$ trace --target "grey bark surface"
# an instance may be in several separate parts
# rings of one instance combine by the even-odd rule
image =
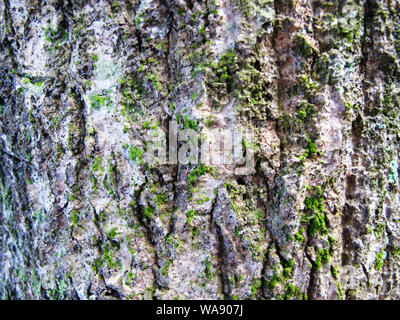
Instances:
[[[261,0],[148,0],[48,1],[0,0],[0,298],[10,299],[400,299],[399,151],[400,101],[400,1],[394,0],[317,1]],[[179,128],[253,129],[255,133],[255,171],[250,175],[236,175],[234,166],[167,165],[151,166],[142,161],[148,132],[159,127],[168,135],[170,120],[177,120]]]

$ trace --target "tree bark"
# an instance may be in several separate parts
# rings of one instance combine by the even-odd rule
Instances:
[[[0,297],[8,299],[400,299],[399,166],[400,1],[394,0],[317,1],[263,0],[102,0],[0,1]],[[208,129],[254,131],[254,172],[239,175],[234,164],[150,164],[144,161],[151,131],[160,130],[169,138],[171,121],[177,121],[178,133],[187,128],[199,132]]]

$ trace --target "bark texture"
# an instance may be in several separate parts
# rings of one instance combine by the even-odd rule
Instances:
[[[263,0],[102,0],[78,1],[0,0],[0,297],[7,299],[400,299],[399,160],[400,2],[396,0],[317,1]],[[168,121],[177,119],[179,128],[252,128],[256,133],[254,174],[236,175],[232,166],[168,165],[150,166],[142,161],[147,133],[157,126],[168,134]]]

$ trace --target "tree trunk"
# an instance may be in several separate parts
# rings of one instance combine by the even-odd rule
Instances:
[[[400,203],[398,170],[400,113],[400,2],[396,0],[314,1],[270,0],[102,0],[0,1],[0,205],[0,297],[8,299],[400,299]],[[178,132],[200,133],[220,129],[239,137],[234,144],[246,157],[254,151],[254,169],[240,173],[238,163],[171,162],[174,140],[180,153],[185,143],[180,134],[176,143],[171,125],[175,120]],[[157,153],[156,163],[147,161],[154,131],[165,135],[167,162]],[[237,132],[253,132],[254,140],[247,140]]]

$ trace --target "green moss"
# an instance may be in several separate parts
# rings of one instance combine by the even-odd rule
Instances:
[[[204,35],[205,35],[206,31],[205,33],[205,29],[204,26],[200,26],[202,27],[199,29],[199,34]]]
[[[216,120],[214,116],[209,116],[205,121],[205,125],[208,127],[214,127],[216,123]]]
[[[329,249],[319,249],[316,261],[313,262],[313,266],[316,267],[317,270],[320,270],[322,266],[323,263],[329,263],[330,259],[330,256]]]
[[[283,296],[283,299],[286,300],[290,300],[293,296],[302,299],[306,299],[306,295],[302,293],[301,289],[298,287],[292,284],[287,284],[285,288],[285,292]]]
[[[257,279],[253,279],[252,284],[250,290],[251,288],[251,297],[253,298],[255,295],[258,289],[258,287],[259,289],[262,283],[261,280]]]
[[[325,216],[324,214],[319,212],[315,212],[311,220],[309,225],[309,229],[311,234],[316,234],[319,232],[323,233],[321,234],[326,234],[328,231],[325,224]]]
[[[44,29],[44,36],[45,40],[55,45],[59,46],[61,43],[62,42],[68,39],[68,33],[66,30],[62,30],[58,28],[56,29],[52,29],[52,27],[50,26]]]
[[[68,125],[69,129],[69,133],[67,142],[68,148],[74,155],[80,152],[80,151],[82,147],[82,140],[84,139],[85,129],[81,122],[80,122],[75,118],[71,120],[71,121]]]
[[[383,248],[381,251],[376,253],[376,259],[374,264],[375,270],[379,271],[383,266],[385,254],[386,254]]]
[[[193,210],[188,210],[186,214],[187,217],[186,222],[187,224],[191,224],[190,223],[194,217],[195,213],[195,211]]]
[[[151,126],[151,122],[149,121],[144,121],[142,124],[142,128],[145,129],[149,129]]]
[[[265,74],[258,70],[260,67],[261,62],[257,60],[253,61],[241,62],[245,65],[236,72],[232,86],[235,96],[240,100],[241,104],[239,107],[239,112],[246,118],[256,118],[262,120],[271,112],[271,102],[273,99],[273,93],[271,83],[268,78],[266,78]]]
[[[110,240],[113,240],[119,233],[116,228],[112,228],[107,234],[107,238]]]
[[[338,281],[336,282],[336,286],[338,297],[338,299],[340,300],[344,299],[342,297],[342,291],[340,283],[340,281]]]
[[[200,176],[204,175],[207,173],[211,173],[211,175],[214,171],[214,168],[212,167],[208,167],[203,164],[201,164],[196,168],[195,168],[189,173],[188,177],[188,181],[189,185],[194,185],[194,184]]]
[[[204,274],[207,279],[208,280],[212,280],[214,276],[212,269],[212,267],[211,263],[209,259],[209,257],[207,257],[205,261],[205,267]]]
[[[163,87],[159,79],[160,75],[154,71],[146,74],[146,79],[151,81],[156,90],[160,92],[162,95],[166,95],[167,94],[163,91]]]
[[[232,84],[234,75],[236,71],[236,67],[235,60],[236,56],[232,50],[228,50],[222,55],[221,55],[219,60],[216,64],[212,62],[208,64],[210,68],[211,73],[210,73],[207,81],[208,85],[212,87],[217,90],[219,95],[225,94]]]
[[[92,109],[97,110],[98,110],[103,106],[109,107],[113,107],[113,103],[112,99],[108,96],[103,94],[101,95],[97,94],[93,94],[89,96],[89,101]]]
[[[303,101],[298,108],[297,114],[296,116],[297,122],[301,122],[306,121],[304,122],[309,123],[313,116],[315,115],[316,111],[315,105],[311,104],[306,101]]]
[[[192,240],[193,242],[193,240],[198,233],[198,229],[196,227],[192,226],[190,226],[191,236]]]
[[[294,265],[294,258],[290,259],[292,260],[284,261],[283,266],[283,275],[285,278],[289,277],[292,272]]]
[[[386,225],[384,224],[378,224],[375,226],[374,233],[377,239],[382,238],[383,235],[385,231],[386,227]]]
[[[270,280],[265,282],[265,285],[268,290],[272,292],[277,285],[281,282],[285,280],[284,279],[277,275],[274,270],[274,273]]]
[[[196,203],[202,205],[200,204],[204,204],[204,203],[209,201],[210,199],[207,197],[203,197],[205,198],[200,198],[196,199],[195,203],[196,201]]]
[[[102,162],[102,158],[100,156],[96,156],[94,159],[92,166],[93,171],[96,172],[99,170],[102,171],[104,171],[104,167],[101,167]]]
[[[269,3],[266,1],[262,1],[242,0],[232,0],[232,4],[237,6],[242,12],[245,16],[247,18],[255,14],[260,10],[260,5],[264,5]]]
[[[151,218],[155,211],[156,210],[152,207],[145,207],[143,211],[144,218],[145,217],[149,219]]]
[[[354,42],[355,40],[360,39],[360,26],[352,26],[351,28],[347,28],[339,24],[336,30],[336,35],[340,40],[344,40],[350,44]]]
[[[65,298],[66,292],[68,288],[68,286],[64,279],[61,278],[56,280],[56,287],[54,288],[48,289],[46,290],[46,294],[49,298],[51,300],[64,300]]]
[[[74,225],[76,225],[78,222],[79,221],[78,212],[77,210],[72,210],[71,215],[71,220]]]
[[[155,202],[156,202],[158,206],[165,204],[168,202],[167,196],[163,194],[156,194],[155,197]]]
[[[304,228],[300,227],[298,232],[297,233],[296,232],[294,236],[296,241],[301,242],[303,242],[305,237],[304,236]]]
[[[126,279],[125,284],[129,286],[130,285],[131,285],[133,281],[137,276],[135,273],[131,272],[130,271],[127,275],[127,281]]]
[[[112,183],[110,185],[109,183],[107,175],[106,174],[103,180],[103,187],[107,192],[108,190],[109,195],[112,197],[116,196],[114,191],[111,187]]]
[[[103,247],[103,252],[102,257],[106,263],[109,268],[114,268],[118,265],[118,261],[115,261],[114,258],[114,254],[111,245],[108,243],[106,243]]]
[[[394,256],[399,256],[400,254],[400,247],[396,247],[391,250],[391,254]]]
[[[26,84],[31,83],[31,80],[29,78],[25,78],[25,76],[22,80],[22,84]]]
[[[321,155],[321,152],[318,152],[317,149],[316,145],[315,140],[309,137],[306,137],[306,141],[307,143],[305,148],[306,150],[304,154],[303,153],[303,157],[311,158],[316,154]]]
[[[308,58],[312,56],[318,52],[318,50],[310,44],[304,36],[300,34],[295,35],[296,47],[297,50],[303,57]]]
[[[143,150],[137,147],[131,145],[128,150],[128,153],[130,160],[134,161],[138,160],[141,165],[143,162]]]
[[[92,188],[96,193],[97,189],[97,179],[95,175],[94,176],[93,172],[90,172],[89,175],[89,181],[90,181],[92,185]]]
[[[176,118],[177,122],[180,123],[180,119],[184,120],[183,121],[183,126],[184,128],[188,128],[197,131],[198,129],[198,122],[197,120],[189,119],[190,118],[186,115],[182,116],[184,117],[182,118],[181,119],[177,113]]]
[[[171,260],[170,259],[166,259],[164,263],[164,265],[162,269],[161,270],[162,275],[165,276],[168,274],[168,271],[171,264]]]
[[[338,271],[336,267],[332,265],[331,264],[331,268],[330,268],[332,276],[333,276],[336,281],[338,278]]]
[[[304,201],[305,209],[303,209],[312,215],[303,216],[303,220],[308,224],[308,231],[313,235],[318,234],[316,233],[327,234],[328,230],[326,226],[324,210],[324,206],[322,192],[321,187],[317,186],[318,187],[308,187],[308,190],[314,193],[314,196],[307,196]]]

